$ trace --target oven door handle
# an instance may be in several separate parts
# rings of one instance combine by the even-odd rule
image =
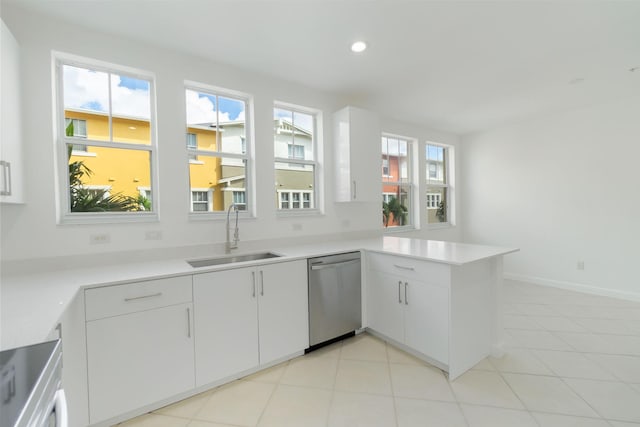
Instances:
[[[60,389],[56,391],[54,399],[54,407],[56,423],[56,427],[68,427],[68,417],[66,396],[63,389]]]
[[[330,263],[321,263],[311,264],[311,269],[312,271],[319,270],[327,268],[334,268],[346,265],[358,263],[360,262],[360,259],[353,259],[351,260],[334,262]]]

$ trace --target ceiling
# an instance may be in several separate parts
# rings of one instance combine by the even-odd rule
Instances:
[[[48,0],[1,0],[8,3],[107,32],[208,58],[214,61],[270,75],[343,96],[354,104],[370,108],[392,118],[461,134],[483,130],[528,117],[640,94],[640,70],[630,71],[640,65],[640,1],[601,0],[511,1],[476,1],[256,0],[96,0],[74,1]],[[365,40],[370,46],[363,54],[353,54],[348,47],[356,39]]]

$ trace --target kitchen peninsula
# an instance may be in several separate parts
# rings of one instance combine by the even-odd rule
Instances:
[[[338,241],[283,247],[265,246],[261,249],[280,255],[273,258],[194,268],[187,263],[188,257],[114,264],[98,267],[6,275],[2,281],[2,349],[30,344],[54,337],[62,330],[65,384],[73,417],[82,424],[107,425],[151,410],[302,354],[308,343],[308,338],[290,343],[259,343],[274,354],[268,361],[259,359],[252,365],[236,371],[225,371],[205,381],[198,381],[194,374],[193,359],[199,364],[197,346],[194,354],[194,339],[204,326],[196,324],[199,307],[204,307],[195,288],[196,278],[211,277],[210,284],[227,283],[232,291],[242,284],[236,277],[264,274],[267,281],[303,288],[306,296],[306,270],[300,267],[307,258],[360,250],[363,254],[362,285],[363,326],[372,333],[446,371],[451,381],[490,354],[500,355],[502,340],[501,312],[502,256],[518,249],[395,237]],[[136,324],[143,328],[168,320],[167,334],[173,330],[177,341],[171,348],[183,360],[192,362],[175,371],[177,377],[156,386],[153,399],[132,404],[132,399],[122,399],[122,406],[103,406],[89,405],[90,395],[107,396],[110,390],[95,386],[98,369],[92,370],[92,354],[101,355],[104,348],[91,349],[105,341],[92,339],[97,334],[108,334],[109,327],[134,333]],[[147,395],[135,389],[136,384],[120,384],[119,390],[131,390],[134,396]],[[297,298],[295,302],[298,315],[306,313],[306,301]],[[147,348],[150,353],[165,356],[164,349]],[[284,299],[282,310],[290,309],[293,301]],[[159,298],[137,299],[139,295],[163,295]],[[199,254],[199,258],[224,256],[213,253]],[[298,326],[305,329],[307,319],[301,318]],[[146,318],[152,312],[162,317]],[[213,373],[217,367],[205,367]],[[108,322],[122,322],[112,326]],[[251,253],[260,249],[254,246]]]

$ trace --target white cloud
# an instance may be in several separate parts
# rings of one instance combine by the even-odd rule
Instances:
[[[214,106],[214,104],[210,98],[195,91],[186,89],[187,124],[216,123],[216,112]],[[219,114],[219,122],[223,123],[231,121],[245,121],[245,111],[243,110],[239,112],[237,117],[231,120],[229,113],[220,111]]]
[[[72,108],[108,112],[109,106],[109,85],[107,73],[95,71],[64,65],[64,102],[65,108]],[[124,115],[150,119],[150,95],[148,89],[132,89],[121,85],[121,78],[117,75],[111,75],[112,114],[117,115]]]
[[[112,94],[113,114],[138,117],[150,119],[150,95],[148,90],[138,89],[132,89],[124,86],[120,86],[121,81],[120,76],[112,75]]]

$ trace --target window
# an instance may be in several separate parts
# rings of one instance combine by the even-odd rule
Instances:
[[[316,205],[316,187],[318,166],[315,160],[316,140],[315,134],[317,114],[307,109],[281,105],[275,105],[274,110],[274,141],[275,163],[276,199],[278,211],[284,211],[314,209]]]
[[[288,147],[288,158],[293,159],[304,160],[304,146],[302,145],[297,145],[289,144]]]
[[[100,62],[58,55],[56,61],[58,130],[60,183],[59,200],[59,222],[94,222],[100,218],[112,221],[114,217],[123,218],[155,218],[152,197],[143,200],[138,188],[147,188],[150,194],[154,191],[155,149],[155,114],[153,108],[154,84],[152,74]]]
[[[278,199],[278,209],[312,209],[314,208],[312,196],[312,191],[278,191],[277,195]]]
[[[79,138],[87,138],[86,125],[86,120],[65,118],[65,132],[66,136],[71,136]],[[87,155],[89,154],[85,145],[72,144],[72,151],[74,155]]]
[[[450,148],[448,147],[427,143],[425,152],[426,160],[426,198],[427,220],[428,224],[450,223],[450,211],[449,200],[451,191],[449,175],[449,166]]]
[[[386,136],[382,136],[382,167],[381,176],[382,180],[383,224],[387,228],[413,225],[412,210],[413,181],[412,176],[412,148],[414,141],[405,138]]]
[[[245,192],[244,190],[240,190],[238,191],[233,191],[233,203],[238,206],[239,211],[240,210],[246,210],[246,197]]]
[[[188,133],[186,134],[187,144],[187,150],[189,151],[193,151],[197,150],[197,135],[194,133]],[[190,163],[198,161],[197,156],[197,155],[190,152],[188,154]]]
[[[209,190],[203,191],[191,191],[192,197],[191,199],[192,203],[192,212],[205,212],[209,210]]]
[[[232,203],[242,204],[243,209],[247,210],[248,171],[250,174],[249,161],[250,157],[247,151],[248,125],[247,113],[249,100],[248,96],[194,84],[185,90],[186,99],[187,133],[187,148],[189,159],[189,176],[191,192],[207,189],[209,197],[205,208],[204,202],[198,206],[192,203],[191,212],[200,214],[204,212],[226,212]],[[242,202],[238,201],[241,196]]]

